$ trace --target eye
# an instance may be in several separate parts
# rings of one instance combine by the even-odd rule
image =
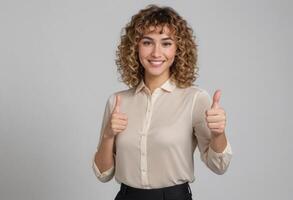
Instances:
[[[141,43],[145,46],[148,46],[152,43],[149,41],[144,41]]]
[[[166,42],[162,44],[164,47],[167,47],[172,45],[172,43],[168,42]]]

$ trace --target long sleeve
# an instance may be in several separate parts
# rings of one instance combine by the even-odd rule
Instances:
[[[102,173],[100,171],[97,166],[95,162],[95,155],[94,155],[92,163],[92,167],[97,178],[102,182],[106,182],[110,181],[113,177],[115,172],[115,163],[114,164],[112,167]],[[104,112],[103,119],[100,132],[99,145],[98,143],[97,149],[99,149],[100,144],[101,146],[102,137],[106,125],[110,117],[112,111],[111,110],[113,103],[113,95],[111,95],[108,99],[107,103],[106,104]],[[115,157],[115,154],[114,152],[114,156]],[[114,158],[114,162],[115,160],[115,158]]]
[[[205,90],[201,90],[199,93],[195,94],[193,101],[192,117],[193,129],[194,135],[196,136],[201,157],[201,159],[206,165],[210,169],[215,173],[220,175],[225,173],[230,163],[232,156],[232,151],[230,143],[227,138],[227,145],[223,152],[219,153],[215,152],[210,146],[211,136],[211,132],[207,125],[205,118],[205,111],[211,108],[212,101],[209,95]]]

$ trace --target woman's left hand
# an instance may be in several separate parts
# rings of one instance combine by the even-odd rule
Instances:
[[[213,98],[213,102],[211,108],[212,109],[207,110],[206,113],[206,119],[207,125],[210,129],[213,137],[216,137],[225,133],[226,119],[226,114],[223,108],[220,107],[219,102],[221,94],[221,90],[217,90],[214,94]]]

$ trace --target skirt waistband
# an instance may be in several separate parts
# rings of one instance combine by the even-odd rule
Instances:
[[[147,189],[135,188],[122,183],[121,184],[120,190],[123,195],[128,194],[146,195],[158,193],[158,194],[160,193],[164,195],[165,196],[174,196],[188,194],[192,195],[192,191],[191,190],[188,182],[185,182],[185,183],[167,187],[159,188]]]

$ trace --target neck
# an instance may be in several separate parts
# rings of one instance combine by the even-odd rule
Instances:
[[[152,94],[154,90],[159,87],[166,81],[169,79],[169,76],[163,77],[151,77],[145,76],[144,78],[145,84],[149,89]]]

